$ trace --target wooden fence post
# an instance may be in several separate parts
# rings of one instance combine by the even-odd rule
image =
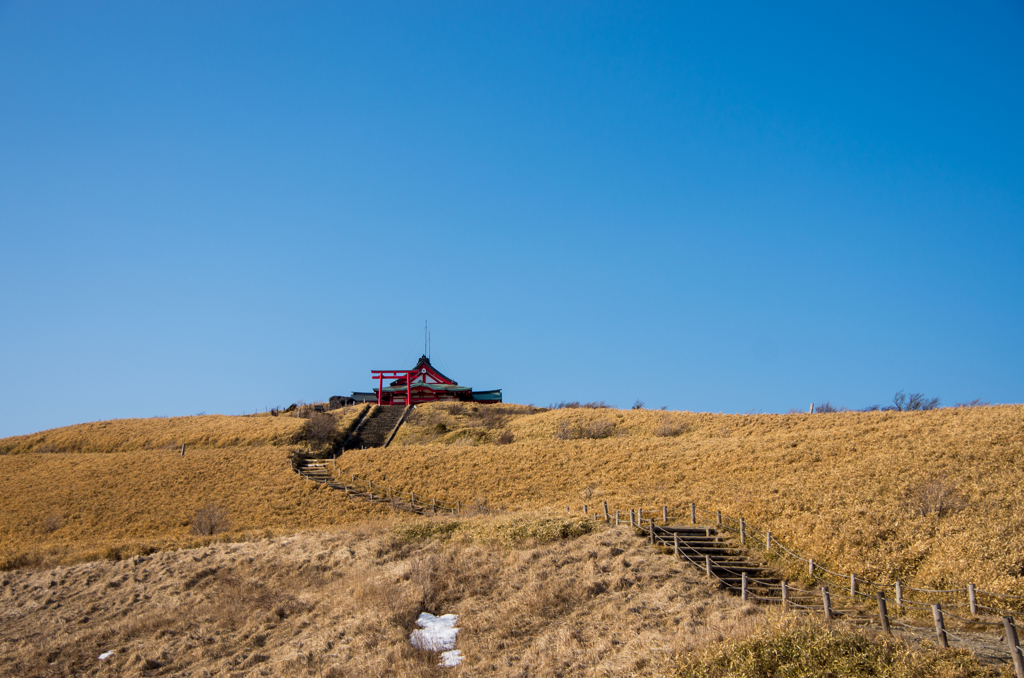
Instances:
[[[588,509],[587,505],[583,505],[583,514],[586,515],[587,515],[588,511]]]
[[[638,525],[642,525],[643,516],[642,515],[642,507],[641,507],[637,509],[637,523]]]
[[[902,611],[902,603],[903,599],[902,592],[902,586],[900,581],[895,582],[895,590],[896,602],[898,610],[898,613]]]
[[[603,501],[603,506],[605,522],[608,523],[610,522],[610,518],[608,506],[607,501]]]
[[[741,599],[744,601],[748,601],[748,574],[744,571],[741,575]]]
[[[939,644],[941,648],[948,648],[949,646],[944,626],[944,622],[940,604],[937,603],[932,605],[932,609],[935,626]]]
[[[1003,619],[1006,640],[1012,657],[1017,678],[1024,678],[1024,660],[1019,643],[1016,629],[1013,618],[1009,616],[1004,616]]]
[[[771,532],[770,530],[767,531],[766,542],[766,552],[770,553],[772,541],[772,537]]]
[[[691,502],[690,505],[690,512],[691,524],[696,524],[695,509],[695,503]]]
[[[885,598],[882,592],[878,591],[876,594],[881,625],[884,633],[891,635],[889,624],[889,620]]]
[[[722,525],[722,515],[720,510],[718,511],[717,512],[717,525],[720,526]]]
[[[635,528],[634,515],[634,509],[631,508],[629,511],[630,522],[630,526],[631,528]]]
[[[744,518],[740,518],[740,544],[743,545],[745,541],[745,522]]]
[[[460,515],[461,515],[461,502],[457,500],[456,503],[456,513]]]
[[[679,541],[679,537],[678,533],[673,534],[674,555],[678,558],[680,554]]]
[[[789,596],[788,583],[785,581],[781,581],[782,610],[789,610]]]
[[[812,578],[814,574],[814,562],[811,558],[808,562],[808,568],[809,574]]]
[[[857,582],[855,574],[851,573],[850,578],[850,595],[851,599],[855,599],[857,592]]]
[[[620,512],[617,510],[615,513],[615,525],[619,527],[620,522],[619,517]]]
[[[972,615],[977,615],[977,604],[976,591],[975,584],[971,583],[972,584],[968,584],[968,594],[970,607],[970,611]]]
[[[654,531],[653,519],[649,519],[649,525],[650,543],[652,546],[655,544]]]
[[[663,505],[662,516],[664,526],[668,524],[668,509],[666,505]]]
[[[833,618],[831,606],[830,595],[827,585],[821,587],[824,612],[826,621],[831,621]]]
[[[712,578],[713,574],[712,573],[712,565],[711,560],[709,555],[705,555],[705,564],[706,574],[708,578]]]

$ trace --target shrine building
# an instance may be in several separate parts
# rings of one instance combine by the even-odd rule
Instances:
[[[375,402],[380,405],[404,405],[442,401],[486,403],[502,403],[501,390],[475,391],[470,387],[460,385],[455,381],[444,375],[432,366],[428,357],[424,354],[411,370],[371,370],[373,377],[379,384],[370,392],[352,392],[352,399],[361,402]],[[384,380],[391,380],[386,385]]]

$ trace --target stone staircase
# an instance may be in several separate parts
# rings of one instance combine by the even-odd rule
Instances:
[[[379,447],[386,447],[397,427],[402,421],[406,413],[406,407],[401,405],[392,405],[390,406],[375,406],[360,423],[345,444],[345,449],[355,449]]]

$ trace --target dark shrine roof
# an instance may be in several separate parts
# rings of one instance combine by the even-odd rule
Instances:
[[[422,355],[412,370],[417,371],[426,368],[439,378],[452,384],[457,386],[458,382],[448,377],[442,373],[435,367],[433,367],[429,359],[426,355]],[[405,385],[405,378],[401,378],[390,383],[393,386]]]

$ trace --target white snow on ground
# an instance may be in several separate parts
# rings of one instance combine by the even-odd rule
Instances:
[[[450,651],[441,652],[439,665],[443,667],[453,667],[459,665],[464,658],[461,653],[461,650],[450,650]]]
[[[412,632],[410,636],[410,642],[412,646],[418,649],[438,652],[442,652],[440,665],[446,667],[456,666],[462,661],[463,657],[460,650],[454,650],[455,641],[459,628],[454,626],[459,616],[452,614],[447,614],[439,617],[423,611],[418,617],[417,623],[421,628]]]

